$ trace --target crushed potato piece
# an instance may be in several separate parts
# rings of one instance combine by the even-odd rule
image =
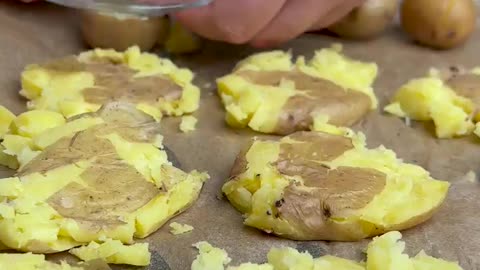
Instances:
[[[451,262],[436,258],[433,257],[428,255],[422,250],[415,257],[411,259],[413,261],[414,269],[417,270],[438,270],[436,269],[445,270],[462,270],[462,269],[458,264],[457,262]]]
[[[199,250],[199,254],[196,258],[192,263],[191,268],[193,270],[224,270],[225,266],[231,262],[231,260],[228,256],[227,252],[222,249],[214,247],[210,244],[206,242],[200,242],[193,245]]]
[[[180,130],[185,133],[190,132],[195,130],[195,127],[198,120],[195,117],[191,116],[183,116],[181,122],[180,126]]]
[[[479,133],[475,125],[480,119],[480,75],[475,72],[476,69],[468,71],[447,72],[434,69],[430,69],[429,76],[412,80],[400,87],[393,98],[392,103],[386,106],[384,110],[389,113],[403,118],[421,121],[433,121],[435,125],[435,129],[437,137],[442,138],[449,138],[471,134],[472,132]]]
[[[19,254],[12,254],[4,253],[0,255],[0,269],[4,270],[110,270],[110,267],[105,263],[98,261],[91,262],[85,263],[80,263],[76,265],[70,265],[64,262],[58,264],[50,262],[45,259],[45,255],[41,254],[33,254],[29,253]]]
[[[138,266],[146,266],[150,264],[150,259],[151,255],[148,248],[148,243],[139,243],[128,246],[117,240],[107,240],[106,242],[99,244],[95,242],[91,242],[89,245],[76,248],[70,250],[69,253],[84,261],[89,261],[99,259],[105,260],[107,263],[114,264],[124,264]]]
[[[244,263],[236,267],[228,266],[226,270],[400,270],[463,270],[457,263],[443,260],[426,255],[424,251],[419,252],[417,256],[411,258],[406,254],[403,253],[405,248],[405,242],[401,242],[401,232],[394,231],[375,238],[368,245],[366,262],[359,262],[329,255],[314,258],[307,252],[301,252],[290,247],[272,248],[268,254],[268,262],[263,264]],[[200,253],[192,266],[191,270],[224,269],[225,265],[229,264],[228,254],[222,249],[216,248],[205,242],[201,242]],[[208,252],[215,252],[215,254],[209,254]],[[200,264],[205,267],[199,267]]]
[[[333,256],[327,255],[314,259],[314,266],[313,270],[365,270],[365,267],[363,263],[341,258]]]
[[[4,134],[7,133],[8,130],[11,123],[15,118],[15,115],[6,108],[5,107],[0,105],[0,139],[2,139]]]
[[[477,176],[475,172],[473,171],[469,171],[464,177],[464,179],[468,182],[474,183],[477,182]]]
[[[107,238],[127,244],[133,243],[133,238],[144,238],[154,232],[174,216],[188,208],[197,198],[208,174],[195,171],[188,173],[172,166],[161,143],[163,137],[159,134],[160,124],[148,115],[136,109],[134,105],[126,103],[108,103],[96,112],[83,115],[70,119],[65,123],[53,121],[45,131],[38,133],[39,128],[23,130],[36,130],[22,135],[6,134],[3,143],[4,153],[15,159],[21,165],[15,177],[0,180],[0,242],[10,249],[39,253],[54,253]],[[30,126],[31,119],[37,119],[35,114],[28,114],[23,120],[18,122],[17,128],[22,129],[23,125]],[[113,186],[111,179],[116,179]]]
[[[16,157],[5,153],[5,148],[1,143],[0,146],[0,165],[16,170],[19,166],[18,161]]]
[[[238,128],[249,127],[254,130],[265,133],[289,134],[295,131],[308,129],[313,121],[314,114],[321,112],[329,114],[329,120],[331,124],[349,126],[355,123],[369,111],[377,107],[377,100],[371,86],[377,75],[377,65],[353,60],[345,56],[338,50],[327,48],[316,52],[314,56],[307,64],[302,56],[293,62],[291,52],[273,51],[255,54],[239,62],[233,72],[217,80],[218,93],[221,98],[226,110],[226,121],[230,126]]]
[[[60,114],[52,111],[40,110],[32,110],[23,113],[18,116],[14,119],[10,128],[12,134],[20,135],[26,137],[32,138],[42,133],[51,128],[65,124],[65,118]]]
[[[245,224],[282,237],[298,240],[316,240],[355,241],[389,231],[407,229],[423,222],[432,216],[442,204],[449,189],[449,183],[432,178],[428,172],[419,166],[402,162],[394,152],[382,146],[372,149],[367,148],[365,137],[362,133],[356,133],[347,128],[341,128],[325,123],[325,118],[319,117],[313,126],[322,132],[298,132],[278,140],[252,140],[251,144],[240,153],[222,190],[232,205],[245,215]],[[338,193],[344,194],[338,197],[330,195]],[[305,205],[305,199],[311,202]]]
[[[267,256],[268,258],[268,262],[274,266],[274,269],[283,270],[295,270],[312,269],[314,265],[313,257],[307,252],[300,252],[295,249],[287,247],[288,248],[272,248],[269,252]]]
[[[137,45],[122,52],[111,50],[97,49],[85,52],[77,56],[71,56],[44,64],[28,65],[22,74],[22,89],[21,94],[30,100],[28,104],[29,109],[48,110],[59,112],[68,118],[83,113],[96,111],[105,103],[118,101],[134,103],[141,110],[158,120],[164,115],[181,115],[185,113],[190,113],[198,109],[200,96],[200,89],[192,83],[194,75],[190,70],[177,67],[171,60],[160,58],[156,54],[142,53]]]
[[[407,254],[403,253],[405,248],[405,243],[400,241],[402,236],[400,232],[393,231],[379,237],[375,237],[372,242],[369,243],[367,251],[367,260],[366,265],[368,270],[395,270],[399,269],[414,270],[433,270],[437,269],[448,270],[461,270],[462,268],[455,262],[450,262],[428,256],[422,250],[415,258],[410,258]]]
[[[169,225],[171,228],[170,232],[175,235],[183,234],[186,233],[191,232],[194,228],[193,226],[186,224],[182,224],[175,222],[173,222]]]
[[[478,136],[479,138],[480,136],[480,122],[476,123],[474,131],[474,134]]]

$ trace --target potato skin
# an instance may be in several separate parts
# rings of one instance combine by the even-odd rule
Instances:
[[[476,4],[471,0],[405,0],[402,5],[401,10],[401,24],[403,29],[407,33],[416,41],[423,45],[429,46],[438,49],[447,49],[455,47],[465,42],[474,30],[476,21]]]
[[[164,18],[138,18],[129,16],[122,18],[114,15],[102,14],[94,12],[87,11],[82,12],[81,25],[82,34],[86,43],[93,48],[109,48],[121,51],[125,50],[131,46],[138,45],[142,51],[147,51],[154,47],[155,43],[163,41],[161,35],[166,35],[168,31],[164,30],[168,27],[168,21]]]
[[[444,200],[449,188],[448,182],[436,180],[420,167],[409,164],[402,163],[391,150],[378,148],[368,150],[369,154],[365,156],[365,141],[350,130],[347,135],[319,132],[296,132],[277,141],[267,140],[256,140],[238,155],[228,180],[222,190],[232,205],[245,215],[245,225],[257,228],[284,238],[299,240],[356,241],[390,231],[408,229],[428,220],[439,208]],[[398,193],[404,183],[408,181],[412,188]],[[393,194],[398,200],[390,200]]]
[[[370,39],[375,37],[382,33],[392,22],[398,8],[398,0],[368,0],[361,6],[353,10],[344,18],[340,21],[329,27],[328,30],[344,38],[357,39]]]

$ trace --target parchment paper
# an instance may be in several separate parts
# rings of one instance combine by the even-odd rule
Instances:
[[[191,244],[205,240],[216,246],[225,248],[233,259],[233,264],[249,261],[263,262],[269,249],[273,246],[289,246],[307,250],[315,256],[330,254],[353,259],[364,259],[363,251],[368,241],[355,243],[295,242],[267,235],[242,225],[242,217],[226,200],[219,197],[221,187],[227,177],[237,152],[253,136],[262,136],[249,131],[229,129],[223,121],[224,113],[215,91],[214,79],[230,71],[235,62],[252,53],[253,49],[208,43],[201,54],[174,59],[176,63],[193,69],[197,74],[197,84],[203,88],[200,110],[195,114],[199,119],[198,130],[185,135],[178,130],[179,119],[167,119],[162,122],[167,145],[175,154],[184,170],[196,169],[208,171],[212,178],[206,183],[199,199],[189,211],[173,219],[178,222],[190,224],[196,227],[192,233],[178,236],[171,235],[167,225],[145,240],[150,243],[153,254],[152,264],[148,269],[189,269],[196,252]],[[439,212],[429,221],[413,229],[403,232],[409,254],[413,255],[423,248],[429,254],[451,260],[458,260],[463,268],[469,270],[480,269],[480,184],[467,181],[464,175],[471,170],[479,173],[480,157],[480,139],[473,137],[449,140],[438,140],[433,137],[431,126],[414,122],[409,128],[401,119],[385,115],[379,111],[372,113],[354,129],[365,131],[371,147],[383,144],[397,152],[399,157],[422,166],[431,172],[434,177],[450,181],[452,185],[448,198]],[[20,73],[24,65],[70,54],[75,54],[85,49],[78,32],[76,12],[43,3],[28,5],[3,0],[0,4],[0,103],[18,114],[25,109],[25,101],[18,97]],[[439,52],[416,46],[409,42],[398,29],[393,29],[379,40],[364,42],[343,42],[346,54],[359,59],[378,62],[380,70],[375,89],[382,108],[397,88],[408,79],[425,74],[430,66],[446,67],[456,63],[471,67],[480,64],[480,31],[476,33],[467,45],[451,51]],[[314,50],[327,46],[336,39],[318,35],[306,35],[282,47],[310,57]],[[13,173],[1,168],[0,176],[7,176]],[[65,255],[55,255],[53,259],[72,259]],[[118,269],[133,269],[137,268],[119,267]]]

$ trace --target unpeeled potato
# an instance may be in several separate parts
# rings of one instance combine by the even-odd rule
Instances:
[[[317,122],[314,128],[320,132],[296,132],[277,141],[267,140],[254,140],[238,156],[231,171],[229,180],[224,184],[222,191],[233,206],[245,216],[244,224],[281,237],[298,240],[356,241],[395,230],[402,230],[410,228],[428,220],[441,205],[447,194],[449,187],[449,182],[434,179],[420,166],[404,163],[398,158],[394,152],[383,147],[367,149],[364,135],[345,128],[339,128],[329,124]]]
[[[158,17],[146,18],[148,17],[137,17],[130,15],[114,14],[110,14],[91,12],[87,11],[82,13],[81,29],[86,43],[93,48],[105,48],[119,50],[125,50],[131,46],[138,45],[142,51],[150,50],[158,42],[162,42],[167,34],[168,26],[168,21],[166,18]]]
[[[439,49],[448,49],[459,45],[465,42],[474,30],[476,21],[476,6],[473,0],[404,0],[401,10],[401,24],[403,29],[415,40],[421,44]]]
[[[355,9],[340,21],[328,28],[331,32],[335,33],[342,37],[356,39],[366,39],[375,37],[384,31],[388,25],[392,22],[398,7],[398,0],[367,0],[363,5]]]

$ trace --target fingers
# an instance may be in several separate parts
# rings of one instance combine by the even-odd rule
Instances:
[[[317,20],[317,19],[325,16],[333,9],[337,6],[339,1],[325,0],[289,0],[283,7],[275,18],[252,40],[251,44],[258,47],[263,47],[272,46],[287,41],[300,35],[310,28]]]
[[[248,43],[259,31],[265,27],[280,10],[287,0],[271,0],[267,1],[251,0],[217,0],[204,7],[179,12],[175,16],[180,22],[192,31],[206,38],[214,40],[225,41],[236,44]]]
[[[317,21],[314,24],[310,26],[309,31],[314,31],[323,29],[328,27],[342,19],[346,16],[355,8],[361,5],[364,1],[365,0],[347,0],[343,2],[342,3],[342,4],[338,6],[327,15],[328,16],[323,17],[319,17]]]

